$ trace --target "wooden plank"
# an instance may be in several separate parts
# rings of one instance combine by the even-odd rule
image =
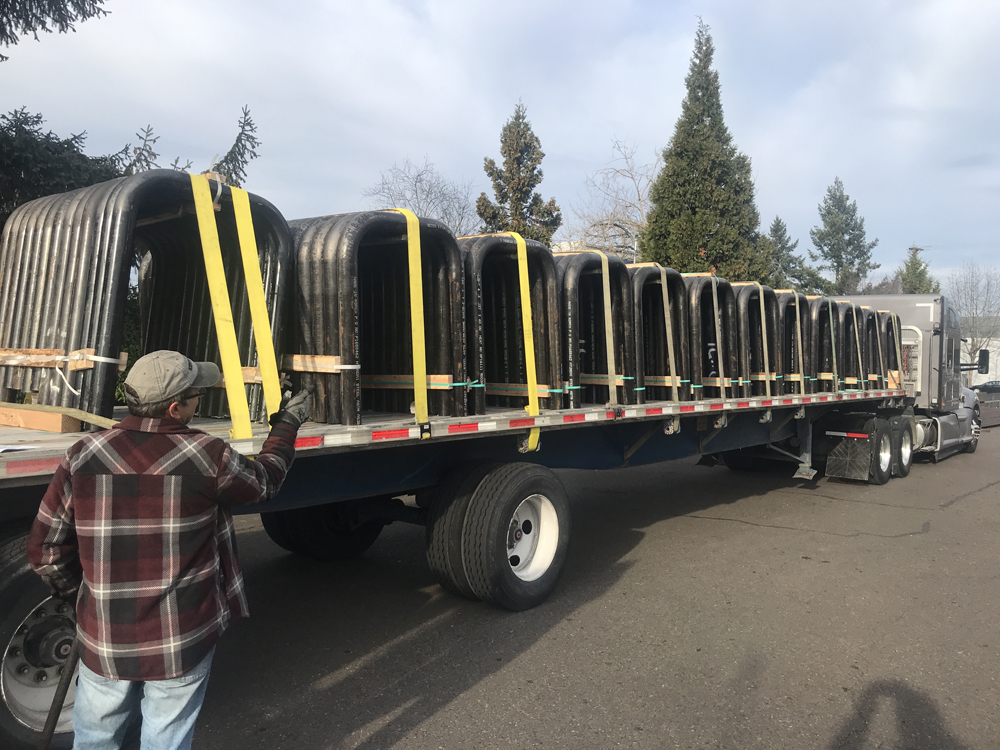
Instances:
[[[338,374],[342,372],[339,368],[342,358],[338,355],[307,355],[299,354],[289,355],[285,354],[282,359],[281,364],[282,369],[287,371]]]
[[[646,386],[662,386],[669,387],[673,385],[675,381],[678,386],[681,385],[679,377],[675,376],[645,375],[644,378],[644,382]]]
[[[361,381],[361,387],[371,389],[397,389],[412,390],[414,385],[414,375],[363,375]],[[450,390],[453,386],[453,375],[427,374],[427,388],[431,390]]]
[[[0,349],[0,366],[51,368],[57,368],[66,365],[69,372],[93,368],[95,364],[94,360],[83,359],[61,362],[51,357],[64,357],[63,351],[55,349]],[[128,352],[120,352],[118,368],[121,372],[127,367]],[[68,356],[79,354],[94,356],[96,349],[90,348],[71,351]],[[2,360],[6,357],[29,357],[25,360],[6,365]]]
[[[58,349],[16,349],[0,349],[0,366],[21,367],[57,367],[61,364],[51,357],[63,356],[63,351]],[[2,361],[8,357],[22,359],[18,362],[8,364]]]
[[[487,395],[513,396],[520,396],[527,397],[528,393],[528,385],[519,383],[488,383],[485,390]],[[537,384],[538,398],[549,398],[551,394],[547,392],[549,390],[549,386],[545,384]]]
[[[704,377],[702,380],[702,385],[710,387],[722,387],[719,377]],[[727,387],[730,387],[737,384],[731,381],[733,380],[727,378],[726,380],[729,381]]]
[[[68,371],[74,371],[88,369],[93,369],[95,362],[91,360],[81,359],[68,362]],[[125,371],[127,364],[128,356],[128,352],[120,352],[118,368],[119,371]],[[95,355],[95,348],[76,350],[69,353],[69,357],[75,354]]]
[[[900,388],[900,383],[899,370],[888,370],[888,388],[891,390],[896,390]]]
[[[12,426],[58,433],[79,432],[81,428],[81,421],[66,414],[54,413],[35,410],[20,409],[6,406],[0,408],[0,425]]]
[[[581,373],[580,378],[580,383],[583,385],[608,385],[608,374],[585,374]],[[621,376],[616,376],[615,379],[616,385],[625,386],[625,379]]]

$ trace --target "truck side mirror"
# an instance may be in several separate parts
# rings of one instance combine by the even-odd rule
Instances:
[[[978,357],[978,374],[989,374],[989,351],[985,349],[980,349]]]

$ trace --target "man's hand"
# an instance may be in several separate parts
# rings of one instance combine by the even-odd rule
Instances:
[[[312,414],[312,399],[313,389],[311,386],[302,390],[282,404],[282,408],[271,417],[270,422],[272,426],[278,423],[288,424],[296,429]]]

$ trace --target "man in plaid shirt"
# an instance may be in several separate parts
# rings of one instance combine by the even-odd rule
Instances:
[[[68,450],[43,499],[29,539],[28,560],[59,597],[75,602],[82,662],[72,714],[76,749],[119,748],[136,705],[142,712],[142,748],[189,748],[205,692],[215,645],[231,618],[247,617],[248,612],[236,545],[231,506],[266,501],[276,495],[294,458],[297,428],[309,413],[309,393],[301,392],[271,418],[272,430],[256,460],[247,459],[222,440],[188,426],[207,387],[219,382],[219,368],[211,362],[193,362],[177,352],[157,351],[138,359],[125,382],[130,415],[110,430],[86,436]]]

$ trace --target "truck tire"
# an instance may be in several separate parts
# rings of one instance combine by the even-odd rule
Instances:
[[[899,477],[907,477],[911,470],[913,459],[913,436],[912,427],[908,419],[903,425],[900,431],[896,448],[895,462],[897,467]]]
[[[433,491],[429,506],[429,512],[426,530],[426,553],[428,565],[444,589],[452,593],[476,601],[480,600],[469,583],[464,567],[462,552],[462,542],[463,528],[470,499],[483,478],[498,465],[495,464],[480,464],[460,467],[452,471],[443,483]]]
[[[3,650],[0,668],[0,685],[2,692],[0,703],[0,747],[11,750],[29,750],[37,746],[59,679],[59,670],[75,634],[76,622],[72,607],[49,596],[49,588],[30,568],[26,557],[27,534],[0,542],[0,646]],[[72,747],[71,714],[75,691],[75,680],[67,696],[51,746],[56,749]]]
[[[869,478],[869,483],[882,486],[890,480],[894,452],[890,427],[887,420],[880,418],[872,418],[865,424],[865,431],[872,436],[872,454]]]
[[[978,447],[978,437],[974,437],[971,441],[966,444],[964,449],[966,453],[975,453]],[[977,403],[974,408],[973,419],[976,425],[981,425],[981,415],[979,404]]]
[[[265,531],[272,540],[282,548],[299,555],[324,562],[349,559],[360,556],[376,541],[386,523],[379,518],[355,524],[351,517],[351,507],[343,503],[332,503],[323,505],[260,514]]]
[[[462,548],[464,567],[470,586],[478,598],[511,611],[520,611],[539,605],[554,588],[566,558],[570,528],[569,504],[562,484],[552,471],[544,467],[527,463],[513,463],[499,466],[490,471],[478,485],[470,498],[463,529]]]

